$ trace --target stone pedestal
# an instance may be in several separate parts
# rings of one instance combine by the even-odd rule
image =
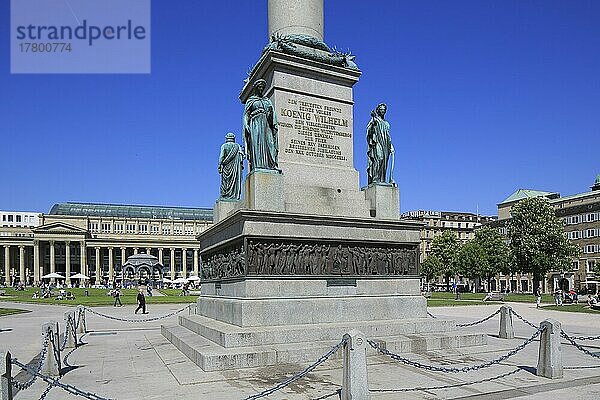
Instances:
[[[398,187],[394,184],[372,184],[360,190],[364,192],[365,199],[369,201],[370,205],[370,214],[372,217],[384,219],[398,219],[400,212],[400,196]]]
[[[217,223],[232,214],[240,208],[243,202],[239,200],[220,199],[215,202],[215,206],[213,212],[213,223]]]
[[[284,211],[283,180],[282,174],[276,171],[263,170],[255,170],[247,175],[245,182],[245,208],[251,210],[278,211]]]

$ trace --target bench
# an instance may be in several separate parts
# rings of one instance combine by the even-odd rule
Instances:
[[[493,293],[488,293],[483,299],[483,301],[505,301],[507,295],[506,293],[492,292]]]

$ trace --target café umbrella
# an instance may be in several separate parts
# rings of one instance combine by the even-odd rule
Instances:
[[[41,277],[44,279],[65,279],[65,277],[59,274],[54,272],[55,273],[50,273],[43,276]]]
[[[90,278],[84,274],[78,273],[72,276],[71,275],[71,279],[76,279],[89,280]]]

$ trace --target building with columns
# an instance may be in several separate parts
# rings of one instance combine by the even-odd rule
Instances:
[[[0,250],[3,254],[0,258],[0,282],[8,286],[17,282],[38,283],[43,275],[53,272],[66,276],[66,284],[72,283],[70,277],[78,272],[90,277],[93,284],[120,282],[123,278],[121,267],[129,256],[139,253],[153,254],[165,268],[166,276],[171,279],[199,274],[199,244],[195,237],[212,224],[212,208],[195,208],[79,203],[58,203],[46,214],[1,212],[0,216],[6,214],[19,214],[38,217],[35,222],[27,225],[5,224],[0,225]]]

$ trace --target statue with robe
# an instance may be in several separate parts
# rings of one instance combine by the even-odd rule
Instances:
[[[278,166],[278,130],[276,114],[272,103],[270,99],[264,96],[264,92],[266,88],[266,80],[260,79],[254,83],[252,95],[248,99],[245,104],[243,119],[243,131],[250,171],[259,170],[274,170],[279,171]]]
[[[367,127],[367,166],[368,184],[377,183],[394,183],[392,176],[394,148],[392,144],[390,133],[390,126],[389,122],[385,120],[385,114],[387,110],[387,105],[381,102],[371,114],[372,117]],[[390,170],[389,178],[387,177],[388,163],[391,154],[392,156],[392,166]]]
[[[226,141],[221,147],[218,166],[218,170],[221,176],[220,195],[220,199],[233,200],[239,200],[241,196],[242,176],[244,153],[242,148],[239,144],[235,142],[235,135],[232,133],[226,133]]]

